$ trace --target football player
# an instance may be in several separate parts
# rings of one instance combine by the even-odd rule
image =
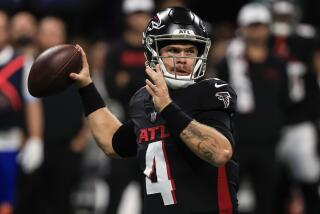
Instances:
[[[144,33],[143,43],[145,48],[147,78],[145,87],[139,89],[130,101],[130,120],[123,124],[106,108],[91,79],[85,54],[79,45],[78,47],[83,56],[83,68],[79,74],[71,73],[70,76],[80,87],[79,91],[93,135],[101,149],[110,157],[127,157],[136,156],[140,163],[141,171],[145,175],[144,198],[144,213],[162,214],[209,213],[236,213],[238,205],[236,196],[237,188],[238,165],[234,157],[234,151],[235,145],[232,128],[233,115],[235,111],[236,95],[233,89],[225,82],[218,79],[202,79],[205,73],[207,56],[211,44],[203,21],[189,9],[174,7],[160,11],[151,19]]]

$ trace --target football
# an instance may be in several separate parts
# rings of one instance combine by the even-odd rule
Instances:
[[[32,65],[28,78],[28,89],[31,95],[37,97],[45,97],[61,93],[73,83],[73,81],[69,76],[70,73],[79,73],[82,67],[82,61],[81,52],[77,49],[75,45],[67,44],[61,44],[50,48],[41,53],[35,60]]]

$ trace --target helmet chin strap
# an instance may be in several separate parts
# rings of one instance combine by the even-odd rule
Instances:
[[[168,77],[165,75],[164,77],[168,87],[172,89],[186,88],[187,87],[195,83],[195,81],[193,80],[189,80],[173,79]],[[167,75],[172,75],[173,77],[174,78],[174,75],[170,74],[167,71]]]
[[[186,80],[176,79],[175,75],[168,72],[163,63],[161,59],[159,59],[159,62],[160,68],[162,71],[166,82],[168,87],[172,89],[186,88],[187,87],[195,83],[195,81],[193,80],[191,80],[191,74],[187,76],[185,76],[183,77],[187,79]]]

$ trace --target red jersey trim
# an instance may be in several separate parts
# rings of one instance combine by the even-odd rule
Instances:
[[[217,188],[218,192],[218,204],[219,214],[232,214],[232,210],[233,208],[231,199],[229,189],[226,172],[226,170],[225,166],[218,168],[218,176],[217,180],[218,184]]]

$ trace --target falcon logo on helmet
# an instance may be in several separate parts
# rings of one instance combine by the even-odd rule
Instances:
[[[151,30],[156,29],[158,30],[162,28],[163,27],[165,26],[163,25],[161,25],[161,20],[157,17],[159,16],[154,16],[151,21],[147,29],[147,31],[153,31]]]

